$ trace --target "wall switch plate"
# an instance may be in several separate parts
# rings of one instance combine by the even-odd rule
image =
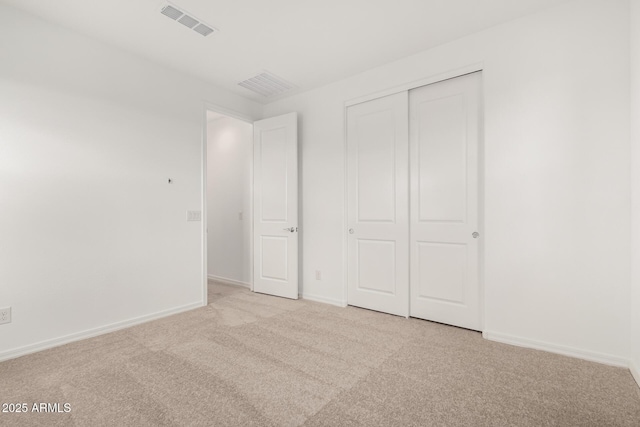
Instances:
[[[11,321],[11,307],[3,307],[5,308],[0,308],[0,324],[10,323]]]
[[[321,272],[320,270],[316,270],[315,273],[315,279],[317,280],[321,280]]]
[[[187,211],[187,221],[201,221],[201,211]]]

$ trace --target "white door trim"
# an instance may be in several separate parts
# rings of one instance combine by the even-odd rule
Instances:
[[[484,67],[483,63],[477,63],[441,73],[410,82],[372,93],[348,100],[344,104],[345,108],[352,105],[358,104],[378,98],[409,90],[428,85],[480,71],[482,71]]]
[[[343,105],[343,191],[343,218],[342,222],[343,236],[342,254],[343,270],[343,285],[342,306],[348,305],[348,191],[348,157],[347,134],[347,107],[382,97],[451,79],[475,72],[484,72],[484,62],[479,62],[473,64],[429,76],[422,79],[416,80],[348,100]],[[485,236],[484,195],[485,160],[484,155],[485,142],[484,133],[485,128],[484,103],[484,74],[480,74],[480,80],[479,97],[480,103],[478,149],[478,222],[480,236]],[[485,316],[485,249],[484,240],[482,237],[479,243],[479,270],[480,314],[482,331],[486,329]],[[407,299],[409,305],[410,292]]]
[[[201,226],[202,245],[201,250],[202,274],[201,278],[202,286],[202,306],[206,306],[208,299],[208,271],[207,230],[208,226],[207,221],[207,145],[208,139],[207,130],[208,126],[207,115],[208,110],[214,112],[249,123],[252,125],[254,121],[259,119],[247,115],[218,105],[204,100],[202,118],[203,122],[202,129],[201,156],[202,160],[201,165]],[[251,147],[250,161],[251,165],[250,172],[250,211],[253,212],[253,143]],[[250,265],[253,265],[253,239],[250,239]],[[251,268],[249,280],[251,290],[253,290],[253,269]],[[253,235],[253,224],[251,224],[250,235]]]

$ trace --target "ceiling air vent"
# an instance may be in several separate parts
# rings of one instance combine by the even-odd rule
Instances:
[[[161,11],[161,13],[170,18],[175,20],[184,14],[177,9],[169,5],[166,5]]]
[[[295,86],[267,71],[263,71],[255,76],[242,81],[237,84],[241,86],[265,97],[270,97],[281,94],[295,88]]]
[[[199,21],[195,19],[190,16],[185,14],[180,18],[177,21],[189,28],[193,28],[195,25],[199,23]]]
[[[214,29],[204,24],[201,23],[196,26],[193,30],[203,35],[204,36],[206,36],[214,32]]]
[[[204,23],[202,20],[196,18],[192,15],[172,4],[165,3],[162,7],[160,13],[176,21],[202,35],[206,36],[217,31],[214,27]]]

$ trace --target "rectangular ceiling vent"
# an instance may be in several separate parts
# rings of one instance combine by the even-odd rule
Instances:
[[[268,98],[291,90],[295,88],[294,85],[275,75],[267,71],[263,71],[255,76],[239,82],[238,85]]]
[[[172,4],[166,3],[161,7],[160,13],[204,36],[214,33],[217,29],[210,25],[206,24],[201,20]]]

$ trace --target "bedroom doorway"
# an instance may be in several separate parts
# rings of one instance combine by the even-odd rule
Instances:
[[[209,303],[211,299],[208,294],[209,281],[229,286],[243,286],[255,292],[294,299],[299,297],[298,274],[299,257],[298,248],[298,178],[297,113],[290,113],[255,121],[207,106],[203,145],[203,198],[204,210],[203,239],[204,301]]]
[[[251,176],[252,162],[253,123],[209,110],[207,116],[206,163],[207,167],[206,180],[206,212],[207,278],[209,283],[218,283],[251,288],[252,259],[251,255],[252,223],[252,180]]]

